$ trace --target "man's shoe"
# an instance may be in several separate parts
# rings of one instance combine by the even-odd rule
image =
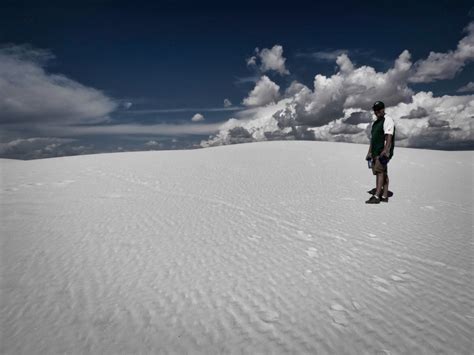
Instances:
[[[386,202],[386,204],[389,200],[388,196],[387,198],[381,197],[380,198],[381,203],[382,202]]]
[[[374,195],[373,197],[372,195],[370,199],[365,202],[368,204],[378,204],[380,203],[380,199],[378,198]]]
[[[368,191],[367,192],[372,195],[374,195],[376,192],[376,188],[374,188]],[[389,190],[388,193],[388,197],[389,197],[393,196],[393,192]],[[381,193],[383,194],[383,189],[382,187]]]

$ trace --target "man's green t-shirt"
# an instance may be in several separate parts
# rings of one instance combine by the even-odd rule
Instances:
[[[371,144],[372,148],[371,153],[374,158],[379,155],[380,155],[384,148],[385,140],[385,132],[384,130],[385,116],[376,120],[373,124],[371,130]],[[395,144],[395,127],[393,127],[393,133],[391,145],[389,158],[392,158]]]

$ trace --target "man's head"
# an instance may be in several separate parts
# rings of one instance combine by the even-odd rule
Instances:
[[[377,118],[383,117],[385,113],[385,107],[384,103],[380,101],[376,101],[373,106],[372,109],[374,110],[374,114],[378,117]]]

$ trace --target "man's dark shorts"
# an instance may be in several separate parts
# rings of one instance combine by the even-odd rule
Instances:
[[[388,161],[385,165],[380,162],[377,156],[374,163],[373,161],[372,167],[373,175],[377,175],[377,173],[381,173],[388,174]]]

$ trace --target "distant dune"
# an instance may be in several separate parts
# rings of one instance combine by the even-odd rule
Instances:
[[[388,204],[365,205],[375,181],[364,159],[368,146],[326,142],[286,141],[234,145],[195,150],[103,154],[28,161],[0,160],[1,252],[1,354],[45,354],[68,353],[120,354],[170,353],[215,354],[227,353],[396,354],[472,354],[474,292],[472,223],[473,209],[473,153],[396,148],[394,160],[389,164],[390,188],[394,193]]]

